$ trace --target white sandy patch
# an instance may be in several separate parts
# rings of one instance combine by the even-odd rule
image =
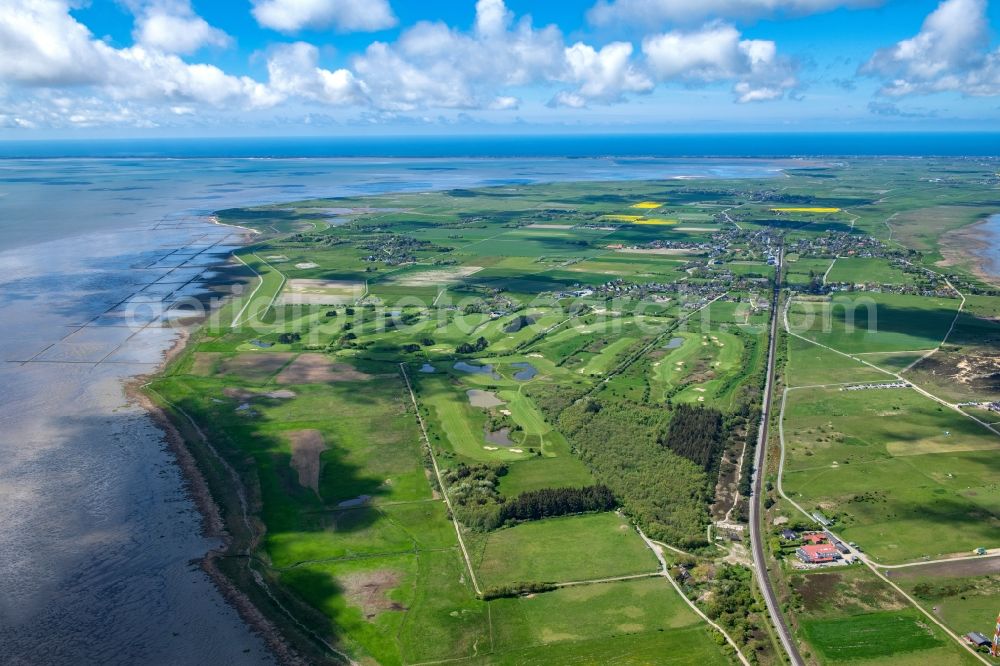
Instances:
[[[690,253],[691,250],[683,248],[622,248],[615,250],[620,253],[641,254],[660,255],[682,255]]]
[[[311,305],[335,305],[355,302],[364,292],[364,284],[360,282],[311,279],[292,279],[287,280],[280,299],[282,305],[304,304]]]
[[[397,285],[416,287],[445,285],[455,283],[482,270],[481,266],[455,266],[409,272],[392,277],[388,280]]]
[[[313,262],[302,262],[294,264],[297,269],[308,269],[317,268],[320,266]]]

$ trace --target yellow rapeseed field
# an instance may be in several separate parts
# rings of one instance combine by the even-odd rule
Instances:
[[[629,215],[610,214],[602,216],[602,219],[610,220],[615,221],[632,222],[636,222],[643,219],[643,216],[633,215]]]
[[[644,201],[632,205],[631,208],[642,209],[655,209],[660,207],[664,204],[650,201]]]
[[[809,213],[836,213],[841,211],[841,208],[829,207],[784,207],[782,208],[772,208],[771,212],[786,212]]]
[[[677,220],[658,218],[647,218],[645,219],[637,220],[633,223],[643,225],[674,225],[678,223]]]

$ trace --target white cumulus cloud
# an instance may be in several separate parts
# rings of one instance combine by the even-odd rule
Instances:
[[[93,37],[88,29],[70,16],[68,3],[60,0],[23,0],[17,3],[0,3],[0,81],[24,86],[66,89],[89,87],[102,90],[106,98],[114,100],[174,100],[206,103],[212,105],[235,104],[252,108],[272,105],[277,99],[265,86],[248,77],[230,76],[214,65],[188,63],[175,54],[140,43],[127,48],[119,49]]]
[[[194,13],[189,3],[185,0],[160,0],[136,8],[136,22],[133,36],[136,42],[148,47],[171,53],[190,54],[205,46],[227,47],[231,42],[230,37],[224,32],[211,26],[202,18]]]
[[[653,89],[654,85],[650,78],[636,69],[631,60],[633,46],[626,42],[612,42],[599,50],[578,41],[574,46],[566,48],[564,53],[567,70],[567,80],[580,86],[573,92],[560,91],[552,101],[557,104],[578,108],[585,105],[588,100],[602,102],[612,102],[621,101],[625,92],[644,93]]]
[[[986,14],[987,0],[945,0],[925,19],[919,33],[892,46],[877,51],[861,69],[861,73],[881,78],[884,82],[881,92],[886,95],[895,96],[952,91],[974,96],[1000,95],[1000,50],[989,52],[989,26]]]
[[[516,21],[501,0],[478,0],[474,29],[467,32],[456,30],[440,22],[421,22],[408,29],[393,43],[375,42],[350,63],[357,77],[365,83],[372,105],[379,109],[398,112],[430,107],[453,108],[480,108],[492,105],[504,88],[555,80],[564,72],[562,35],[554,25],[537,30],[527,16]]]
[[[285,96],[297,97],[333,105],[344,105],[361,102],[364,97],[363,87],[355,78],[352,72],[346,69],[329,70],[318,66],[319,52],[315,46],[302,42],[278,46],[270,55],[267,62],[270,89],[274,93]]]
[[[884,0],[667,0],[601,0],[588,11],[588,20],[597,25],[622,24],[645,26],[658,26],[668,22],[690,23],[710,18],[751,19],[785,14],[790,15],[806,15],[829,11],[840,7],[855,8],[873,7],[883,4]]]
[[[727,81],[734,81],[734,93],[739,102],[763,101],[780,98],[797,83],[792,63],[778,55],[776,44],[768,40],[743,39],[741,33],[731,25],[711,24],[694,31],[673,31],[648,37],[643,41],[642,49],[652,74],[662,81],[680,81],[692,84],[700,84]]]
[[[261,26],[287,33],[293,33],[305,29],[312,29],[316,30],[332,28],[342,32],[367,32],[385,29],[396,25],[397,20],[387,0],[253,0],[252,14]]]

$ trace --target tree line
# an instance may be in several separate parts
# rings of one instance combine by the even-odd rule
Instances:
[[[524,492],[514,498],[507,501],[500,506],[499,517],[502,525],[511,522],[537,520],[542,518],[592,512],[609,511],[615,508],[617,503],[613,493],[607,486],[598,484],[579,488],[549,488]]]
[[[504,497],[499,491],[499,479],[508,472],[505,464],[485,464],[467,465],[463,463],[444,471],[443,475],[456,516],[465,526],[476,531],[485,532],[522,522],[575,514],[613,510],[618,505],[612,490],[603,484],[574,488],[548,488],[523,492],[512,498]]]

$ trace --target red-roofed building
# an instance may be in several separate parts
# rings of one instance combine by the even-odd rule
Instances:
[[[828,543],[828,538],[826,534],[821,532],[804,533],[801,538],[803,542],[815,545],[824,544]]]
[[[818,545],[804,545],[797,549],[796,554],[804,562],[810,564],[829,563],[841,559],[841,554],[835,546],[831,544],[820,544]]]

